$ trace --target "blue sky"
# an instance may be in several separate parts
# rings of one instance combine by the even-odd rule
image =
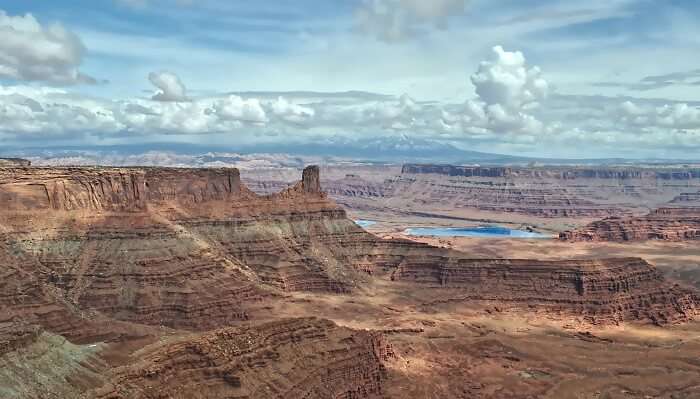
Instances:
[[[696,1],[614,0],[567,1],[465,0],[312,0],[285,1],[163,0],[115,0],[73,1],[9,0],[0,5],[0,33],[11,39],[0,44],[0,142],[7,146],[128,143],[143,141],[242,142],[314,141],[318,139],[411,136],[448,142],[469,149],[543,156],[669,156],[686,157],[700,148],[700,111],[698,107],[700,78],[700,30],[696,23],[700,16],[700,6]]]

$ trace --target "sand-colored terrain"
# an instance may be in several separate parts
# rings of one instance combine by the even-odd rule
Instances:
[[[697,271],[700,256],[694,242],[646,242],[632,243],[566,242],[554,238],[537,240],[407,237],[406,227],[480,225],[483,221],[447,218],[434,211],[442,205],[426,207],[428,215],[386,208],[350,209],[350,217],[377,220],[368,233],[349,220],[345,210],[322,192],[318,168],[305,169],[301,182],[273,195],[256,195],[242,183],[237,169],[198,170],[153,168],[0,169],[0,198],[3,202],[0,249],[0,396],[11,398],[414,398],[700,398],[700,333]],[[509,219],[511,212],[497,215],[511,227],[534,226],[533,220]]]

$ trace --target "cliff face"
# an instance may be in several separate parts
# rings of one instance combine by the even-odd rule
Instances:
[[[0,260],[4,259],[2,289],[16,296],[0,298],[4,308],[0,320],[24,317],[62,334],[83,334],[75,317],[79,309],[91,309],[118,320],[183,328],[205,329],[249,318],[248,307],[275,293],[265,289],[348,291],[353,277],[338,272],[337,266],[324,263],[304,253],[314,247],[314,237],[325,230],[324,223],[337,221],[340,234],[347,228],[360,229],[346,219],[343,211],[327,201],[318,184],[318,170],[311,168],[304,172],[304,182],[278,194],[258,197],[242,185],[238,171],[233,169],[201,170],[171,169],[23,169],[0,169],[0,200],[7,204],[2,210]]]
[[[450,176],[477,177],[503,177],[511,175],[512,171],[510,168],[498,167],[487,168],[485,167],[473,167],[446,165],[416,164],[405,164],[402,168],[401,174],[441,174]]]
[[[560,239],[568,241],[634,241],[657,240],[675,241],[692,240],[700,240],[700,208],[693,207],[691,208],[660,208],[650,212],[647,216],[620,218],[610,218],[594,222],[579,229],[560,233]]]
[[[400,176],[387,180],[384,197],[404,203],[428,206],[436,201],[457,210],[461,208],[492,213],[513,213],[542,218],[601,218],[637,214],[643,207],[659,206],[688,191],[700,189],[700,170],[691,168],[684,169],[616,167],[587,168],[577,167],[491,167],[405,164]]]
[[[392,278],[399,281],[408,281],[443,289],[456,288],[462,292],[462,300],[484,300],[500,303],[504,306],[519,302],[555,313],[573,311],[594,323],[612,323],[633,319],[643,320],[657,325],[690,320],[695,313],[697,295],[667,284],[659,272],[644,260],[636,258],[588,261],[484,260],[452,259],[412,261],[405,261],[394,271]],[[640,305],[646,303],[651,306]]]
[[[358,227],[320,189],[318,167],[305,169],[301,182],[278,193],[258,196],[242,185],[237,169],[91,168],[0,168],[0,198],[6,206],[0,208],[0,286],[7,295],[0,297],[0,322],[23,320],[80,341],[101,335],[102,322],[116,321],[194,330],[207,330],[259,317],[262,302],[282,300],[285,292],[300,291],[347,293],[363,287],[376,278],[392,278],[397,283],[458,287],[469,301],[503,301],[526,309],[533,306],[586,316],[593,321],[643,320],[661,323],[693,318],[696,297],[669,286],[646,262],[601,260],[594,269],[583,262],[498,261],[472,260],[465,254],[403,240],[381,240]],[[556,288],[557,296],[547,295],[550,288]],[[612,311],[618,307],[635,311]],[[100,317],[85,317],[93,311]]]
[[[687,169],[654,170],[635,168],[622,168],[618,167],[602,168],[583,168],[579,167],[561,168],[529,168],[481,167],[422,164],[405,164],[402,169],[402,174],[442,174],[452,176],[459,176],[472,177],[476,176],[487,177],[548,177],[560,179],[613,179],[617,180],[638,179],[678,180],[683,181],[700,178],[700,169],[691,168]]]
[[[394,357],[391,347],[379,333],[342,328],[327,320],[312,319],[289,319],[268,323],[255,327],[222,329],[177,342],[159,346],[145,351],[134,364],[114,371],[110,385],[90,393],[95,398],[207,398],[213,397],[258,398],[382,398],[382,385],[387,376],[383,363]]]
[[[652,265],[640,259],[618,259],[550,261],[470,258],[468,254],[406,240],[384,240],[366,232],[347,218],[345,212],[321,191],[318,168],[306,168],[300,182],[275,194],[256,195],[242,184],[237,169],[94,168],[11,168],[0,168],[0,304],[0,397],[196,398],[231,397],[385,398],[390,374],[408,366],[414,344],[400,336],[395,342],[402,343],[407,362],[393,363],[393,349],[381,332],[349,329],[324,320],[286,317],[315,314],[329,317],[349,309],[369,309],[380,318],[397,313],[398,320],[383,320],[382,327],[412,325],[425,315],[442,305],[455,302],[484,310],[495,307],[596,323],[642,322],[661,325],[691,320],[698,315],[698,294],[667,282]],[[464,397],[462,364],[452,358],[444,364]],[[351,313],[346,325],[365,326],[368,321]],[[382,295],[396,299],[400,310],[385,305]],[[680,210],[657,212],[660,217],[678,217]],[[440,336],[434,335],[423,342],[434,348]],[[417,375],[427,370],[418,362]],[[370,299],[359,305],[360,294]]]

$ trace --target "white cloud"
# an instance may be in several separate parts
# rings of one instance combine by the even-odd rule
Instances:
[[[271,108],[274,115],[285,121],[298,124],[304,123],[314,118],[315,114],[315,110],[312,108],[300,105],[289,101],[281,96],[271,104]]]
[[[177,75],[170,72],[163,71],[159,72],[151,72],[148,77],[151,83],[160,90],[153,95],[152,99],[156,101],[187,101],[186,88]]]
[[[450,16],[463,14],[467,4],[467,0],[363,0],[362,4],[356,12],[357,23],[362,31],[375,35],[381,40],[390,41],[402,40],[415,34],[421,29],[426,27],[433,28],[446,28]]]
[[[480,133],[485,129],[494,133],[541,133],[545,125],[530,113],[540,106],[540,102],[548,97],[550,86],[542,76],[541,70],[537,67],[528,68],[523,54],[519,51],[513,52],[505,51],[500,45],[492,48],[492,59],[481,62],[477,71],[470,77],[478,97],[474,100],[468,100],[458,116],[454,116],[449,113],[443,115],[443,123],[449,125],[460,122],[464,131],[470,132],[474,130]]]
[[[31,13],[23,16],[10,16],[0,9],[0,78],[22,81],[40,81],[58,84],[95,83],[94,79],[80,72],[79,67],[85,52],[85,48],[79,37],[58,23],[42,26]]]
[[[612,113],[611,118],[619,118],[619,122],[624,126],[644,129],[649,130],[655,128],[660,128],[682,130],[695,130],[700,129],[700,108],[692,106],[686,103],[665,104],[660,106],[655,106],[651,104],[645,106],[641,106],[628,100],[624,102]]]
[[[236,121],[257,124],[265,124],[268,120],[266,113],[259,100],[254,98],[246,99],[236,95],[231,95],[226,98],[216,101],[213,107],[213,111],[220,119],[225,120]]]

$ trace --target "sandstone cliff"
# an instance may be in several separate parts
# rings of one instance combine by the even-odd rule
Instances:
[[[526,168],[520,167],[488,167],[421,164],[405,164],[402,169],[403,174],[443,174],[451,176],[459,176],[472,177],[476,176],[487,177],[550,177],[560,179],[614,179],[618,180],[639,179],[681,180],[682,181],[700,178],[700,169],[695,168],[659,170],[644,168],[603,167],[599,168],[571,167],[552,167],[544,168],[530,167]]]
[[[465,299],[505,302],[525,308],[534,306],[585,315],[593,321],[645,320],[660,324],[692,318],[696,297],[669,286],[647,263],[601,260],[590,272],[586,262],[492,261],[472,260],[465,254],[403,240],[381,240],[355,225],[321,190],[318,167],[308,167],[299,183],[278,193],[258,196],[243,185],[236,169],[99,168],[0,168],[0,200],[7,205],[2,210],[0,257],[3,261],[4,291],[13,294],[0,299],[4,309],[0,321],[23,318],[50,331],[77,338],[93,336],[99,328],[83,319],[85,309],[107,318],[125,322],[204,330],[254,318],[258,303],[290,291],[319,291],[344,294],[363,287],[374,278],[393,276],[394,281],[424,283],[425,276],[440,276],[441,285],[451,285],[456,275],[479,284],[463,286]],[[575,289],[588,272],[593,280],[623,286],[628,291]],[[547,295],[551,287],[562,288],[559,296]],[[620,307],[634,310],[612,312]],[[635,284],[642,275],[645,284]]]
[[[415,203],[425,208],[439,199],[441,204],[457,209],[462,208],[490,213],[513,213],[542,218],[599,218],[637,214],[648,206],[659,206],[688,191],[700,189],[700,169],[690,168],[681,169],[621,167],[494,167],[412,164],[405,164],[401,175],[386,182],[385,197],[396,203],[399,199],[408,204]]]
[[[678,241],[687,240],[700,240],[700,206],[690,208],[660,208],[650,212],[647,216],[620,218],[609,218],[594,222],[579,229],[560,233],[560,239],[568,241],[633,241],[656,240]]]
[[[91,393],[96,398],[242,398],[382,398],[382,386],[387,374],[383,364],[394,356],[391,347],[379,333],[342,328],[329,321],[318,319],[287,319],[252,327],[223,329],[146,349],[133,364],[113,371],[110,384]]]
[[[306,168],[299,183],[273,194],[257,195],[244,186],[236,169],[101,168],[40,168],[0,167],[0,300],[0,372],[0,396],[37,398],[86,397],[114,398],[219,397],[275,397],[344,398],[383,397],[388,377],[385,364],[395,357],[386,337],[375,331],[349,329],[324,320],[286,317],[319,313],[330,318],[341,306],[354,307],[358,296],[366,296],[370,304],[383,289],[400,301],[403,311],[374,303],[382,317],[393,311],[410,320],[424,308],[432,312],[444,304],[466,305],[483,310],[495,307],[589,323],[641,322],[660,325],[687,321],[697,317],[700,299],[695,292],[670,283],[650,264],[637,258],[552,261],[504,259],[472,259],[468,254],[401,239],[382,240],[360,228],[321,190],[318,168]],[[657,217],[680,217],[682,210],[657,211]],[[349,316],[345,325],[366,327]]]

